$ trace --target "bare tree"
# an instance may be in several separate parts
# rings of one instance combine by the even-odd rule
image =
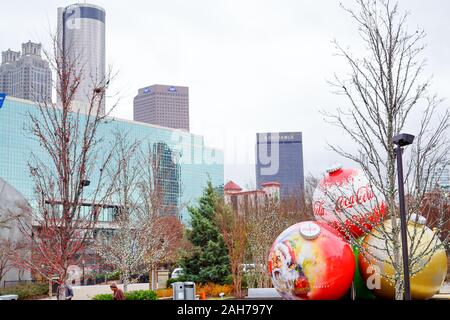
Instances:
[[[113,201],[120,209],[112,224],[112,235],[106,234],[100,236],[97,243],[96,248],[99,255],[107,265],[111,266],[120,272],[124,285],[124,291],[127,291],[128,284],[138,278],[131,279],[131,276],[137,276],[149,271],[152,278],[151,289],[155,289],[155,274],[158,264],[165,262],[181,234],[179,227],[180,222],[174,217],[162,216],[164,209],[163,205],[164,191],[160,183],[158,154],[155,154],[151,144],[144,146],[138,141],[130,143],[126,134],[115,132],[115,139],[117,147],[113,157],[113,165],[108,169],[109,175],[113,181],[114,187]]]
[[[304,200],[307,212],[313,212],[313,197],[314,191],[319,183],[319,179],[311,174],[308,174],[305,179],[305,181]]]
[[[144,258],[148,245],[145,227],[145,223],[139,213],[140,200],[137,193],[137,188],[140,176],[140,170],[136,160],[136,156],[140,142],[128,143],[126,135],[123,135],[119,132],[115,132],[115,142],[117,146],[112,158],[112,165],[107,169],[107,173],[114,187],[113,190],[112,200],[118,208],[117,214],[114,218],[111,227],[113,234],[100,232],[96,248],[99,255],[107,265],[111,266],[118,270],[124,285],[124,291],[126,292],[131,276],[142,273],[144,269],[143,266]]]
[[[247,243],[247,227],[244,216],[240,214],[227,205],[222,197],[218,197],[216,206],[215,221],[222,235],[227,248],[230,261],[231,273],[232,273],[234,293],[235,297],[239,298],[243,297],[242,287],[243,269],[242,267],[245,260],[245,254]]]
[[[180,256],[180,250],[183,244],[183,234],[184,228],[182,223],[177,216],[164,215],[157,218],[156,227],[152,234],[159,234],[161,245],[155,247],[152,251],[148,252],[147,259],[146,258],[147,266],[150,271],[150,289],[155,290],[157,281],[157,270],[160,265],[168,264],[176,262]]]
[[[166,189],[164,189],[163,182],[167,174],[162,159],[165,155],[161,154],[157,144],[152,145],[149,143],[141,149],[140,156],[141,180],[139,184],[139,193],[142,201],[140,209],[142,216],[149,222],[147,233],[151,241],[145,256],[145,264],[150,274],[150,289],[156,290],[156,272],[158,265],[166,261],[168,253],[171,249],[176,238],[170,229],[170,225],[167,224],[168,220],[162,217],[167,211],[172,212],[165,204]],[[170,208],[176,210],[178,208]]]
[[[8,271],[9,271],[13,268],[11,256],[12,253],[13,255],[13,246],[14,248],[12,241],[11,241],[7,239],[0,239],[0,283]]]
[[[398,4],[385,0],[356,0],[358,10],[344,8],[356,23],[360,37],[367,54],[360,58],[356,57],[347,49],[334,42],[337,52],[350,66],[349,78],[336,76],[331,85],[336,89],[336,93],[345,96],[350,104],[346,109],[339,108],[335,114],[326,113],[326,119],[341,129],[350,137],[357,147],[356,153],[330,144],[330,148],[340,155],[353,161],[363,170],[373,189],[380,193],[380,201],[385,203],[392,226],[387,230],[375,221],[362,221],[343,210],[346,219],[352,219],[363,230],[382,237],[386,245],[386,252],[395,270],[395,276],[390,280],[395,282],[397,300],[401,299],[403,288],[400,250],[395,161],[396,161],[392,138],[408,125],[414,124],[418,131],[414,132],[416,138],[407,158],[405,182],[411,200],[408,209],[408,217],[418,212],[425,196],[428,182],[437,172],[437,168],[447,163],[445,157],[449,151],[448,133],[450,114],[448,109],[443,108],[438,97],[429,94],[430,82],[422,77],[425,61],[422,57],[424,46],[425,31],[421,30],[409,31],[406,23],[408,14],[399,14]],[[416,251],[420,242],[420,235],[409,234],[410,251],[417,254],[411,257],[409,265],[411,276],[420,271],[419,260],[442,248],[440,242],[432,241],[435,245],[420,253]],[[363,254],[369,254],[370,248],[366,250],[357,241],[353,241],[354,245],[359,246]],[[437,226],[437,230],[441,230],[445,219],[441,211],[441,221]]]
[[[96,225],[101,208],[110,195],[112,188],[106,181],[104,172],[110,161],[113,148],[108,150],[102,147],[103,138],[99,132],[99,128],[108,122],[107,115],[100,113],[100,107],[105,98],[105,93],[112,77],[111,71],[105,77],[95,82],[93,91],[89,93],[85,114],[80,114],[73,97],[78,92],[83,70],[78,67],[78,61],[69,57],[67,50],[62,50],[54,35],[52,38],[53,50],[45,53],[51,67],[57,78],[55,86],[58,104],[53,104],[46,102],[38,103],[35,110],[28,112],[30,124],[25,128],[40,147],[41,152],[31,154],[28,164],[34,187],[34,198],[31,203],[34,210],[18,218],[18,225],[24,239],[20,245],[27,247],[29,254],[17,256],[14,262],[20,267],[30,269],[33,273],[49,279],[56,275],[59,282],[65,282],[68,276],[67,272],[69,265],[77,263],[91,240],[91,231]]]

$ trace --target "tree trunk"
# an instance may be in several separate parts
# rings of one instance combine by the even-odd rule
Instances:
[[[123,283],[124,293],[126,293],[128,289],[128,276],[129,278],[127,271],[123,276]]]
[[[48,295],[49,293],[49,298],[52,298],[52,281],[50,278],[48,284],[49,282],[49,292]]]
[[[397,210],[395,196],[395,189],[396,191],[395,180],[396,175],[395,172],[395,158],[393,152],[389,154],[388,173],[389,178],[388,185],[389,194],[388,199],[388,205],[391,222],[393,237],[393,265],[395,273],[394,277],[395,279],[395,300],[403,300],[402,285],[400,267],[401,263],[400,258],[400,244],[398,235],[400,230],[398,225],[397,216]]]
[[[157,282],[156,272],[155,267],[153,267],[151,268],[150,277],[150,288],[151,290],[155,290],[157,289],[156,286],[155,281]]]

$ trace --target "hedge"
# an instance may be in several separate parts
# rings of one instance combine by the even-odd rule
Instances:
[[[30,299],[48,295],[49,286],[48,283],[29,283],[25,284],[20,284],[12,287],[4,288],[0,288],[0,295],[6,295],[11,294],[18,295],[18,300]]]
[[[125,295],[126,300],[157,300],[158,298],[156,292],[151,290],[138,290],[134,291],[126,292]],[[113,295],[111,294],[98,294],[93,297],[92,300],[113,300]]]

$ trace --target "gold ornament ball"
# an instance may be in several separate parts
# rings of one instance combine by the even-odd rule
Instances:
[[[410,271],[411,277],[410,283],[412,299],[429,299],[439,291],[446,277],[447,271],[447,258],[445,250],[442,243],[438,238],[437,234],[424,225],[424,220],[422,216],[421,219],[413,219],[408,222],[408,250],[410,259],[418,259]],[[395,299],[395,285],[393,281],[395,273],[388,252],[393,258],[393,248],[392,241],[389,241],[387,245],[384,239],[385,235],[380,231],[382,227],[378,227],[365,237],[362,244],[365,254],[360,253],[359,258],[359,266],[361,274],[366,284],[378,297],[390,299]],[[391,220],[386,220],[383,224],[386,233],[390,233],[392,230]],[[400,249],[400,268],[402,265],[401,248]],[[414,243],[413,248],[413,253],[411,256],[411,243]],[[401,241],[399,234],[399,243],[401,247]],[[398,220],[398,226],[400,226],[400,221]],[[431,249],[439,247],[437,250]]]

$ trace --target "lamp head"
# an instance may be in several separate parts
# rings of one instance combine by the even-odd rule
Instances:
[[[82,180],[81,183],[82,188],[83,187],[91,185],[90,184],[90,180]]]
[[[410,134],[402,133],[393,137],[393,143],[401,147],[409,145],[413,143],[415,136]]]

